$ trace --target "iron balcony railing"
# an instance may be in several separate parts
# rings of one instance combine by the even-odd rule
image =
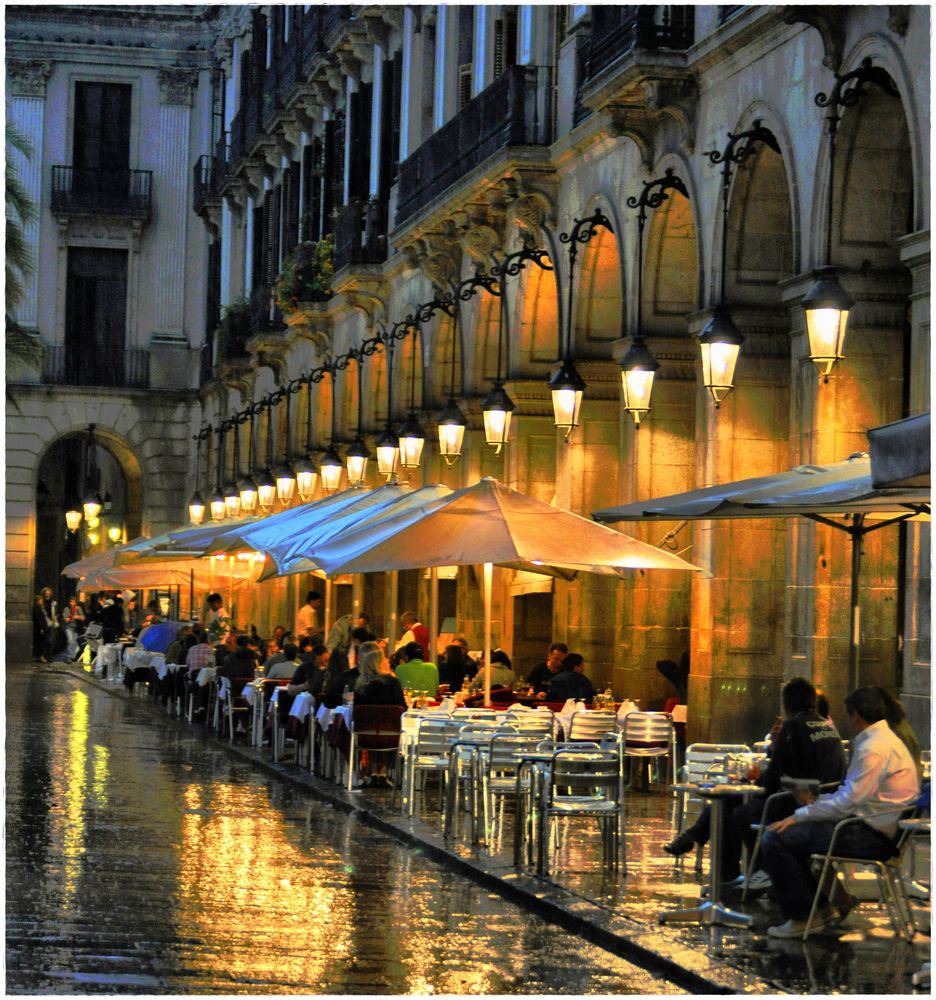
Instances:
[[[144,389],[149,388],[149,351],[145,349],[96,349],[89,344],[69,345],[47,347],[43,368],[43,383],[54,385]]]
[[[665,49],[684,50],[690,47],[694,40],[694,7],[687,5],[592,5],[592,29],[586,68],[586,79],[593,78],[626,54],[636,49],[649,50]]]
[[[219,163],[216,156],[202,155],[194,166],[193,195],[193,210],[198,215],[207,205],[218,203],[220,199],[220,183],[223,175],[224,165],[223,161]]]
[[[400,165],[397,212],[395,222],[398,226],[500,149],[510,146],[548,145],[550,141],[549,67],[517,65],[511,66],[437,131]]]
[[[374,264],[383,262],[387,256],[387,225],[388,217],[387,204],[384,200],[374,199],[364,202],[357,198],[337,210],[335,218],[335,247],[333,256],[334,270],[353,264]]]
[[[52,170],[52,185],[51,208],[56,213],[105,214],[149,218],[152,212],[152,170],[76,170],[73,166],[53,165]]]

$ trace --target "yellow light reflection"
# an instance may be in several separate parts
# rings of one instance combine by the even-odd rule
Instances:
[[[98,744],[93,747],[93,754],[92,769],[93,777],[92,792],[96,805],[101,808],[107,808],[108,803],[107,790],[107,785],[110,772],[110,749]]]
[[[62,904],[63,911],[67,913],[73,907],[81,870],[81,860],[85,852],[85,825],[83,811],[87,779],[86,774],[89,698],[82,690],[73,691],[70,724],[68,734],[68,751],[64,773],[65,811],[64,828],[62,832],[62,854],[65,880]]]

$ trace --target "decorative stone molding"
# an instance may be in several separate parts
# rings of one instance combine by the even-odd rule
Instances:
[[[657,79],[649,78],[642,81],[637,90],[640,94],[635,101],[617,101],[604,108],[610,119],[608,132],[617,137],[626,136],[634,142],[639,151],[643,167],[649,172],[658,157],[657,143],[662,148],[679,146],[689,153],[694,152],[694,140],[698,102],[695,81],[687,79]],[[665,137],[665,127],[668,123],[676,134]]]
[[[52,64],[48,61],[8,59],[6,65],[10,91],[10,95],[16,97],[33,97],[44,98],[46,94],[46,84],[52,69]]]
[[[783,9],[783,21],[787,24],[805,23],[815,28],[820,34],[823,43],[824,55],[821,63],[837,74],[842,62],[845,40],[845,29],[844,22],[848,11],[846,7],[818,6],[788,6]]]
[[[901,37],[905,37],[909,27],[910,5],[890,5],[887,25],[890,30]]]
[[[327,303],[311,302],[299,302],[295,311],[285,314],[283,318],[289,333],[312,342],[320,355],[324,355],[330,350],[332,342],[332,326]]]
[[[461,245],[464,251],[475,260],[487,267],[491,262],[493,252],[501,247],[503,243],[503,238],[493,227],[486,225],[475,225],[469,227],[464,233],[461,240]]]
[[[198,75],[197,71],[182,67],[169,67],[158,70],[158,76],[160,99],[160,104],[192,106],[193,91],[197,85]]]

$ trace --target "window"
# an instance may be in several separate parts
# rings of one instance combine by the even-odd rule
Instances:
[[[129,180],[131,108],[132,87],[128,84],[115,84],[92,82],[77,82],[75,86],[75,104],[73,144],[74,189],[78,191],[101,188],[125,190]]]
[[[70,384],[117,386],[124,384],[127,283],[127,251],[97,248],[69,247],[67,263],[65,353],[66,376]]]

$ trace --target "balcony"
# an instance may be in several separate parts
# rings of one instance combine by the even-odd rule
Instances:
[[[379,264],[387,258],[387,228],[388,214],[386,201],[375,199],[365,202],[356,199],[337,210],[335,222],[335,233],[334,268],[336,272],[347,266],[355,264]]]
[[[657,6],[649,5],[625,6],[595,5],[592,9],[592,30],[585,76],[586,80],[594,79],[609,67],[635,49],[654,51],[661,49],[684,51],[692,45],[694,40],[694,10],[691,6],[675,5]]]
[[[202,155],[194,166],[193,191],[193,211],[197,214],[201,215],[211,208],[220,206],[220,187],[223,176],[224,164],[223,160],[219,162],[217,156]]]
[[[113,388],[144,389],[149,388],[149,351],[145,349],[132,349],[94,350],[86,345],[58,345],[47,348],[43,367],[42,380],[43,384]]]
[[[400,165],[396,227],[400,225],[501,149],[512,146],[548,145],[550,141],[549,84],[549,68],[523,65],[510,67],[481,93],[466,104],[459,113],[437,131]]]
[[[241,346],[241,353],[246,353],[246,339],[257,334],[281,329],[283,325],[280,312],[274,301],[272,285],[260,284],[252,289],[250,296],[250,328],[248,336]]]
[[[322,27],[322,9],[313,5],[302,17],[301,26],[302,37],[301,42],[301,75],[303,79],[309,79],[313,69],[318,60],[325,51]]]
[[[52,169],[51,211],[55,214],[98,215],[119,216],[147,220],[152,216],[152,170],[78,171],[71,166],[55,165]]]

